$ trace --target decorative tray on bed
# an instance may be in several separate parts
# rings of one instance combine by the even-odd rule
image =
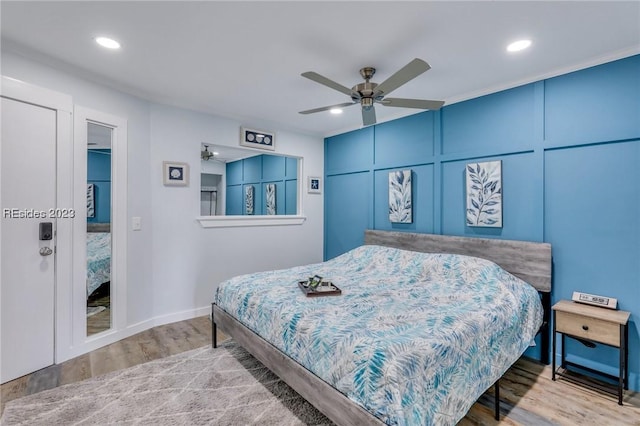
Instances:
[[[338,295],[342,293],[340,289],[331,282],[324,280],[320,277],[316,275],[317,276],[311,277],[307,280],[302,281],[298,281],[298,286],[307,297],[333,296]]]

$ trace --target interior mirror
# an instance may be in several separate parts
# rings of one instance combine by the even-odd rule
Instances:
[[[233,215],[259,216],[264,215],[298,215],[299,184],[298,179],[300,163],[299,158],[274,154],[257,152],[253,150],[210,144],[201,144],[201,175],[200,216]]]
[[[87,273],[86,281],[87,309],[87,337],[110,329],[112,316],[111,267],[111,174],[112,166],[111,155],[113,128],[89,122],[87,126],[88,143],[87,164]]]

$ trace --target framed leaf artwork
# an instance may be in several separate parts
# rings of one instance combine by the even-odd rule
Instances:
[[[502,188],[501,161],[492,161],[490,162],[472,163],[466,164],[466,222],[467,226],[480,227],[502,227]]]
[[[408,170],[393,171],[389,173],[389,220],[393,223],[412,223],[412,172],[409,168]]]
[[[271,183],[265,186],[266,208],[266,215],[277,215],[276,194],[276,184]]]

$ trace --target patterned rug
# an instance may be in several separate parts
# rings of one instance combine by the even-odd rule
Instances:
[[[0,424],[5,425],[68,425],[73,424],[92,425],[96,424],[143,425],[281,425],[333,425],[330,421],[242,348],[230,340],[215,349],[205,347],[143,364],[98,377],[60,387],[11,401],[6,405]]]

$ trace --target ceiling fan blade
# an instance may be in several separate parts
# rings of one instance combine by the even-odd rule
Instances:
[[[347,95],[351,96],[352,91],[348,88],[315,72],[309,71],[310,72],[305,72],[300,75],[304,77],[338,91]]]
[[[347,102],[349,103],[344,103],[340,104],[317,108],[298,112],[301,114],[309,114],[329,110],[333,108],[341,108],[351,106],[357,104],[353,102]]]
[[[377,86],[375,90],[377,94],[386,95],[421,74],[425,72],[431,68],[429,64],[421,59],[416,58],[410,62],[383,82]]]
[[[376,124],[376,117],[375,110],[373,106],[366,108],[362,107],[362,113],[363,125],[367,126],[370,125]]]
[[[438,110],[444,105],[445,101],[425,100],[414,99],[398,98],[384,98],[380,103],[385,106],[392,107],[399,107],[412,108],[432,110]]]

